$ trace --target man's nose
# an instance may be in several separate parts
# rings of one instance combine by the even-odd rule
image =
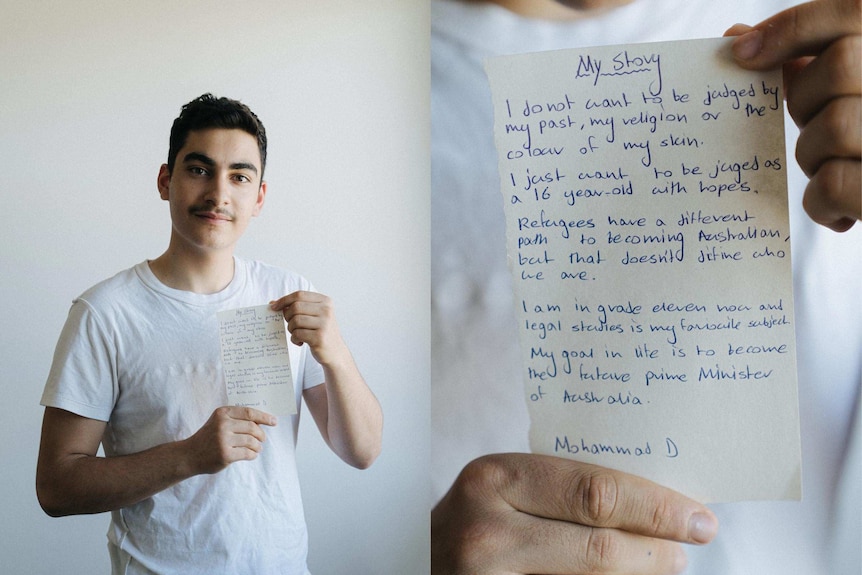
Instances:
[[[217,173],[215,177],[211,179],[209,184],[207,187],[205,199],[212,204],[216,206],[222,206],[228,204],[230,196],[229,193],[229,179],[227,174],[221,174]]]

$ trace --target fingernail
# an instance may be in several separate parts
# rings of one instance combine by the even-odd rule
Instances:
[[[697,512],[693,514],[690,518],[688,527],[689,531],[689,538],[694,541],[700,543],[707,543],[712,540],[717,532],[718,526],[716,518],[710,514]]]
[[[753,58],[759,54],[762,48],[763,40],[763,34],[758,30],[752,30],[738,37],[732,44],[732,50],[735,57],[741,60],[748,60]]]
[[[681,546],[677,545],[676,548],[676,555],[674,559],[673,573],[678,574],[683,573],[687,566],[687,557],[685,552]]]

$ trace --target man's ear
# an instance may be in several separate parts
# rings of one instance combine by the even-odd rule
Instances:
[[[157,185],[161,199],[167,201],[169,198],[169,190],[171,177],[171,173],[167,165],[168,164],[162,164],[160,168],[157,180]]]
[[[267,190],[267,183],[264,181],[262,181],[258,192],[257,202],[253,211],[252,215],[257,216],[261,213],[264,203]]]

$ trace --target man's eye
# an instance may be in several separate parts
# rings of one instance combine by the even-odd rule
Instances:
[[[193,166],[189,168],[189,172],[195,175],[205,175],[208,173],[206,169],[202,167],[197,166]]]
[[[234,176],[235,180],[242,183],[246,183],[251,182],[251,179],[247,176],[243,174],[235,174]]]

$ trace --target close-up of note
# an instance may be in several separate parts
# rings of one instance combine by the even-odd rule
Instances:
[[[801,468],[781,71],[754,72],[741,69],[730,58],[730,39],[703,40],[589,48],[501,57],[485,62],[493,97],[501,189],[507,224],[507,250],[514,283],[522,352],[525,394],[531,418],[530,445],[534,452],[572,458],[641,475],[705,502],[800,498]]]
[[[222,311],[218,313],[222,361],[227,389],[228,404],[252,407],[277,416],[296,414],[296,404],[290,365],[285,323],[282,313],[270,309],[268,305],[263,305]]]

